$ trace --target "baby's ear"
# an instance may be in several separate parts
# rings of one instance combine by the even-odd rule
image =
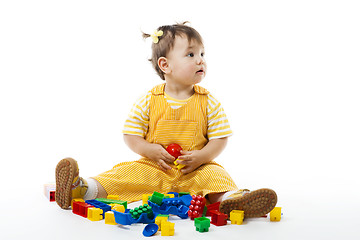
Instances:
[[[162,71],[163,72],[166,74],[169,73],[170,70],[167,58],[163,57],[160,57],[158,60],[158,65],[159,67]]]

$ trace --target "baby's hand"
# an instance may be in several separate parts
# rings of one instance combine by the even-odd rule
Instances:
[[[182,155],[178,157],[177,163],[185,165],[181,170],[184,174],[189,173],[193,171],[199,167],[204,163],[204,159],[201,153],[201,151],[197,150],[193,150],[195,151],[181,151],[181,153]]]
[[[150,144],[148,147],[146,155],[149,158],[157,162],[162,170],[166,171],[171,169],[171,167],[166,163],[170,163],[174,162],[175,158],[168,153],[161,145],[157,144]]]

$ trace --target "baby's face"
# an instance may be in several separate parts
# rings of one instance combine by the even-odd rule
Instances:
[[[172,80],[182,84],[191,85],[198,83],[205,77],[206,73],[206,62],[204,58],[204,46],[196,41],[197,40],[188,41],[187,37],[181,37],[177,36],[175,40],[174,46],[167,55],[168,62],[171,69],[171,71],[168,75]]]

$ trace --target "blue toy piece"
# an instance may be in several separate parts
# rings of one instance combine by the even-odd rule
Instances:
[[[154,223],[156,218],[157,214],[154,214],[153,218],[149,218],[147,213],[142,213],[138,219],[134,219],[129,212],[129,209],[126,209],[125,213],[122,213],[115,210],[111,210],[114,212],[115,222],[122,225],[130,225],[134,223],[143,223],[147,224],[150,223]]]
[[[164,203],[160,206],[150,201],[148,201],[148,203],[152,208],[155,214],[171,214],[179,216],[180,218],[184,219],[188,218],[188,214],[187,213],[189,209],[188,207],[184,205],[176,206],[172,206]]]
[[[190,206],[192,198],[192,196],[190,195],[182,195],[184,196],[173,198],[169,198],[163,199],[161,207],[162,206],[165,204],[169,206],[175,206],[179,207],[181,205]]]
[[[109,211],[111,210],[111,206],[110,206],[106,204],[101,202],[94,199],[95,200],[87,200],[85,201],[86,203],[91,205],[97,208],[99,208],[103,210],[103,219],[105,219],[105,212]]]
[[[146,237],[149,237],[153,235],[158,231],[159,227],[158,225],[154,223],[151,223],[149,224],[145,227],[143,231],[143,235]]]

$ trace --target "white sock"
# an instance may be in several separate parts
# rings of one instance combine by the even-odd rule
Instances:
[[[91,200],[96,198],[98,194],[98,188],[95,180],[91,178],[90,178],[86,179],[86,180],[88,184],[88,188],[87,191],[84,196],[84,200]]]
[[[229,191],[225,193],[222,197],[222,200],[220,201],[223,201],[227,199],[230,195],[238,191],[239,190],[232,190],[234,191]]]

